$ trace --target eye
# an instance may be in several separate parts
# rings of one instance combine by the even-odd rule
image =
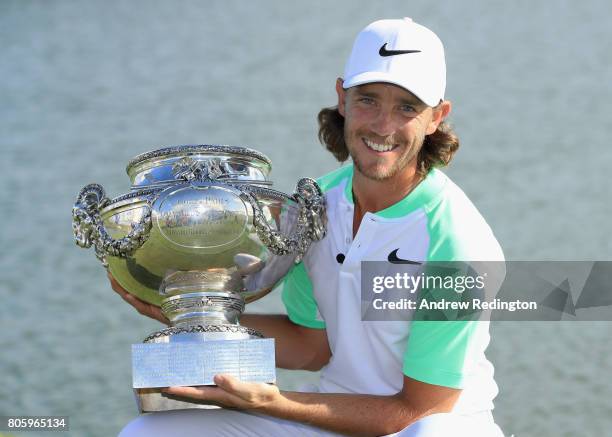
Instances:
[[[400,106],[400,109],[403,113],[412,114],[416,113],[416,108],[413,106],[408,104],[404,104]]]
[[[358,98],[358,101],[367,105],[370,105],[375,103],[373,98],[365,96],[362,96]]]

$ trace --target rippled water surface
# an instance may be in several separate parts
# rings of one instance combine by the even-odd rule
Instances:
[[[2,223],[0,261],[0,320],[3,332],[0,338],[0,414],[70,415],[73,436],[113,436],[137,413],[130,388],[130,345],[159,327],[137,315],[111,291],[94,254],[76,248],[72,240],[70,210],[78,189],[92,180],[103,184],[110,195],[121,195],[129,187],[124,165],[136,154],[165,145],[203,143],[249,145],[267,154],[273,160],[275,188],[289,192],[299,176],[317,176],[337,166],[316,140],[316,113],[322,106],[334,104],[334,86],[356,32],[373,19],[408,15],[436,30],[446,44],[449,75],[447,95],[455,104],[452,118],[463,144],[448,173],[468,193],[495,231],[509,259],[610,260],[612,251],[609,183],[612,77],[612,33],[608,19],[610,7],[606,1],[510,2],[322,2],[160,2],[78,1],[3,1],[0,5],[0,159]],[[605,435],[612,425],[611,323],[514,323],[492,325],[493,340],[489,350],[501,391],[496,401],[495,417],[507,434],[516,436]],[[252,305],[257,311],[282,311],[278,292]],[[279,384],[290,389],[311,375],[282,373]]]

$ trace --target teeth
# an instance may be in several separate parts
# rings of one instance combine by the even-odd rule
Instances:
[[[364,138],[364,140],[367,146],[372,149],[379,152],[383,152],[390,151],[395,146],[391,145],[387,145],[375,143],[369,140]]]

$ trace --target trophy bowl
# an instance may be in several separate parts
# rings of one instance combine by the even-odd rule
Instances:
[[[272,290],[295,263],[299,262],[312,242],[324,238],[326,222],[324,197],[315,181],[306,177],[299,180],[294,194],[290,195],[274,190],[268,178],[271,168],[270,160],[264,155],[250,148],[215,145],[194,145],[164,148],[139,155],[129,162],[126,169],[131,182],[130,192],[110,200],[99,184],[86,185],[80,192],[73,209],[73,227],[76,244],[85,248],[93,246],[98,257],[121,286],[142,300],[160,307],[172,325],[147,337],[144,343],[133,347],[133,376],[140,412],[199,407],[195,402],[168,399],[160,396],[159,387],[170,385],[210,385],[215,372],[233,373],[245,380],[273,382],[274,362],[273,343],[254,330],[239,325],[239,318],[245,304],[260,298]],[[169,359],[172,354],[182,356],[180,363]]]

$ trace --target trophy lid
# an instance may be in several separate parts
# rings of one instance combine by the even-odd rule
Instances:
[[[162,185],[173,182],[178,178],[182,167],[189,167],[193,162],[202,163],[214,163],[219,178],[227,181],[270,185],[268,175],[271,170],[271,161],[267,156],[255,150],[245,147],[222,145],[183,145],[163,148],[138,155],[129,161],[127,166],[126,171],[131,180],[133,189]]]

